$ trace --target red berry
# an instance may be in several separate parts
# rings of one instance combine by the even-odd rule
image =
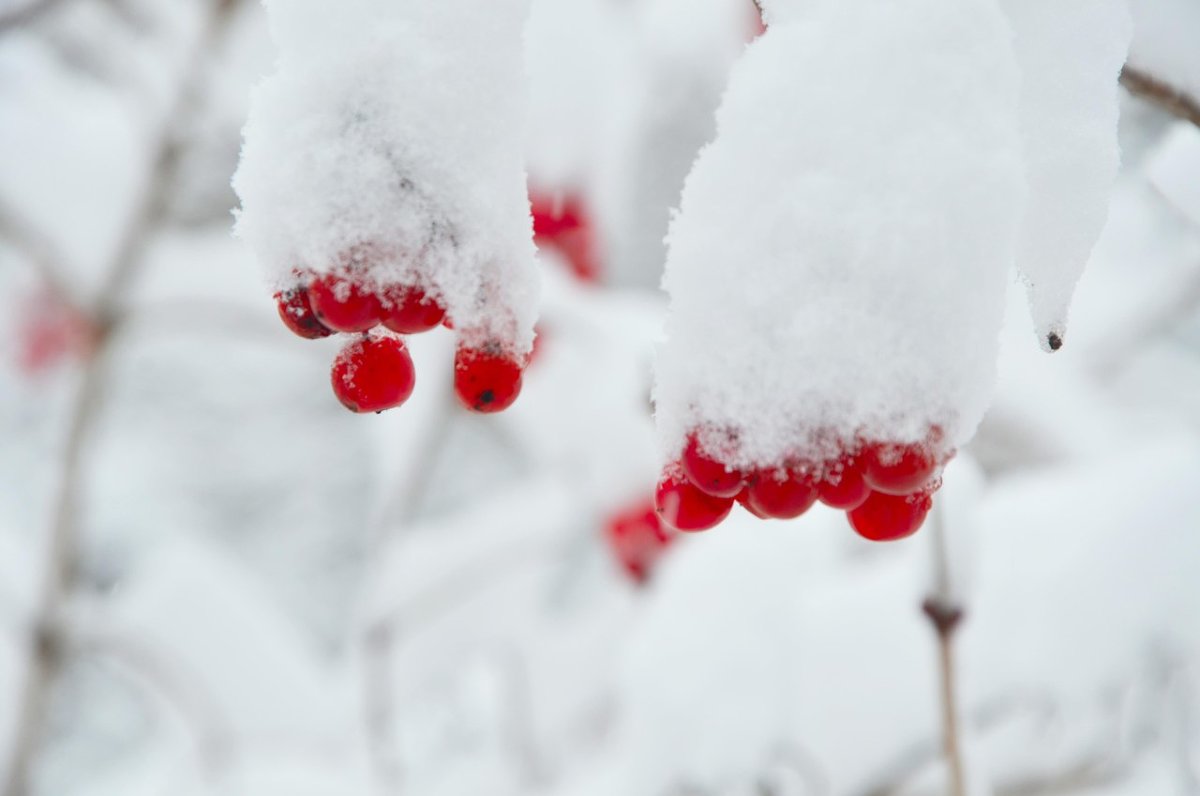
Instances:
[[[681,531],[690,532],[704,531],[714,527],[727,517],[732,508],[733,499],[715,497],[704,493],[688,480],[681,468],[677,465],[668,468],[659,480],[655,495],[655,504],[658,515],[666,524]]]
[[[415,382],[415,370],[407,349],[401,340],[390,337],[375,337],[355,340],[342,349],[334,361],[331,373],[331,381],[335,395],[350,410],[361,413],[378,412],[401,405],[411,396]]]
[[[861,505],[871,493],[871,489],[866,483],[858,460],[851,456],[844,456],[827,468],[825,478],[817,484],[818,498],[826,505],[836,509],[845,510],[853,509]]]
[[[337,331],[350,333],[367,331],[379,323],[383,310],[379,298],[364,285],[345,276],[330,274],[316,278],[309,287],[309,301],[314,312],[324,325]]]
[[[574,274],[583,282],[593,283],[599,280],[601,270],[594,227],[580,198],[576,195],[553,195],[534,192],[530,195],[535,241],[539,248],[554,247],[563,255]]]
[[[638,583],[644,583],[651,574],[654,566],[672,540],[671,531],[661,523],[653,504],[648,501],[639,504],[613,516],[605,526],[605,535],[612,550],[628,574]]]
[[[287,328],[295,334],[306,339],[320,339],[336,333],[318,319],[310,304],[308,289],[302,285],[278,293],[274,296],[280,317]]]
[[[786,470],[768,469],[759,471],[750,481],[747,491],[747,504],[753,507],[755,513],[778,519],[790,519],[801,516],[817,501],[817,490],[811,478],[807,473],[791,468]]]
[[[722,462],[711,456],[701,445],[697,434],[692,434],[688,439],[681,462],[684,473],[694,485],[707,494],[718,497],[733,498],[741,491],[744,479],[740,472],[729,468]]]
[[[428,297],[421,288],[414,286],[390,286],[384,290],[382,302],[384,307],[382,322],[390,330],[403,334],[414,334],[428,331],[437,327],[445,317],[445,308],[435,299]]]
[[[862,537],[872,541],[894,541],[910,536],[919,529],[932,505],[931,497],[924,493],[912,495],[890,495],[874,491],[863,504],[847,513],[851,526]]]
[[[501,411],[511,406],[518,396],[522,387],[522,367],[520,362],[504,353],[499,346],[489,344],[480,348],[458,347],[455,358],[455,391],[459,399],[466,408],[481,413],[492,413]]]
[[[868,485],[876,491],[892,495],[906,495],[917,491],[929,481],[937,466],[936,458],[928,446],[921,443],[900,444],[892,443],[877,443],[866,446],[862,463],[864,476]]]
[[[746,485],[738,494],[735,499],[745,510],[759,519],[766,520],[772,518],[763,513],[750,501],[749,496],[750,488]]]

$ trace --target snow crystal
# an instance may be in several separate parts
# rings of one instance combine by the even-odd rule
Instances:
[[[236,231],[253,247],[274,287],[294,283],[296,269],[320,273],[366,261],[375,282],[417,283],[441,299],[459,330],[479,330],[527,352],[531,344],[538,288],[523,162],[524,83],[521,33],[530,0],[448,1],[353,0],[334,4],[316,0],[268,0],[272,34],[280,50],[277,70],[255,91],[240,167],[233,183],[243,202]]]
[[[1003,7],[1015,31],[1014,46],[1022,71],[1021,120],[1029,193],[1018,244],[1017,264],[1027,282],[1031,310],[1039,339],[1045,348],[1052,351],[1062,345],[1070,301],[1094,245],[1107,220],[1110,192],[1120,160],[1117,141],[1118,75],[1127,55],[1132,29],[1124,0],[1004,0]]]
[[[791,454],[820,459],[832,454],[830,442],[860,434],[897,441],[916,441],[938,424],[951,445],[970,437],[986,405],[994,376],[997,342],[1024,191],[1018,122],[1019,77],[1004,16],[991,0],[948,3],[928,0],[898,6],[878,0],[822,4],[791,19],[769,3],[770,25],[735,68],[718,119],[718,137],[702,153],[684,188],[681,211],[672,224],[664,286],[671,295],[671,315],[658,363],[657,412],[663,452],[677,455],[692,427],[736,432],[740,448],[727,463],[744,468],[775,464]]]

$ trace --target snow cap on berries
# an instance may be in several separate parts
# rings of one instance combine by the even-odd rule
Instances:
[[[243,203],[235,229],[252,247],[275,288],[286,289],[296,283],[298,271],[315,274],[344,270],[378,290],[388,283],[415,284],[441,303],[461,334],[502,342],[521,355],[530,349],[539,288],[533,248],[523,160],[524,83],[521,33],[530,0],[346,0],[270,0],[267,5],[279,56],[276,71],[257,88],[245,133],[245,143],[234,185]]]
[[[671,313],[659,356],[656,401],[662,448],[668,459],[677,458],[689,433],[699,431],[707,447],[729,450],[727,463],[740,468],[775,467],[790,459],[829,460],[856,440],[923,442],[935,428],[949,448],[971,436],[986,406],[994,377],[998,333],[1025,193],[1018,110],[1020,81],[1006,20],[994,0],[888,2],[883,0],[813,3],[806,13],[779,14],[736,66],[718,118],[718,138],[702,152],[684,188],[681,209],[671,226],[665,286],[671,297]]]

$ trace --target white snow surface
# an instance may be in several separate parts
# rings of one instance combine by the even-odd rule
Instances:
[[[297,268],[319,273],[365,262],[371,280],[419,284],[442,300],[461,334],[477,333],[509,343],[522,354],[531,346],[539,290],[523,162],[525,95],[522,32],[530,0],[422,2],[418,0],[355,0],[334,4],[313,0],[268,0],[267,6],[279,57],[276,71],[254,91],[241,162],[233,183],[242,201],[236,232],[250,244],[275,288],[294,282]]]
[[[952,445],[970,437],[986,406],[992,385],[1005,288],[1025,193],[1018,114],[1020,81],[1007,21],[991,0],[947,4],[929,0],[899,7],[875,0],[815,6],[808,15],[774,21],[735,67],[718,119],[718,139],[702,152],[684,188],[681,210],[672,223],[664,285],[672,298],[666,340],[659,352],[656,398],[661,447],[668,456],[679,453],[689,429],[736,430],[740,447],[728,465],[772,465],[793,454],[818,460],[831,454],[829,439],[863,436],[911,442],[939,424]]]
[[[1069,307],[1077,284],[1108,216],[1109,198],[1120,160],[1117,141],[1118,76],[1129,48],[1133,28],[1125,0],[1004,0],[1003,7],[1014,30],[1014,48],[1022,71],[1021,124],[1029,192],[1018,242],[1017,264],[1027,284],[1031,311],[1040,344],[1049,351],[1051,334],[1063,341]]]

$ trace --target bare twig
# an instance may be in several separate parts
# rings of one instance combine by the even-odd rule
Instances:
[[[32,268],[36,270],[44,285],[56,295],[73,305],[77,305],[77,299],[68,288],[67,269],[63,258],[49,239],[20,217],[19,213],[0,199],[0,238],[6,240],[24,254]]]
[[[943,512],[935,507],[932,518],[931,543],[934,559],[935,585],[933,593],[922,606],[936,633],[939,657],[939,670],[943,740],[943,752],[949,776],[951,796],[966,796],[966,782],[960,738],[959,709],[957,700],[954,643],[955,634],[963,618],[963,611],[954,597],[951,585]]]
[[[18,696],[11,745],[4,770],[3,796],[27,796],[35,756],[43,735],[50,691],[62,667],[64,650],[59,617],[73,587],[78,554],[78,510],[83,452],[106,389],[110,331],[120,315],[119,307],[129,282],[144,264],[145,245],[161,218],[179,151],[177,124],[196,100],[204,84],[206,60],[225,29],[239,0],[217,0],[191,61],[179,84],[179,91],[159,138],[148,184],[116,251],[91,315],[98,329],[95,354],[87,361],[72,407],[47,545],[41,589],[35,612],[23,687]]]
[[[1200,101],[1162,79],[1127,63],[1120,74],[1120,84],[1131,94],[1144,99],[1182,120],[1188,121],[1200,127]]]
[[[12,731],[13,737],[5,770],[4,796],[25,796],[36,750],[41,740],[50,688],[62,666],[64,645],[61,636],[60,614],[72,583],[76,564],[76,531],[80,486],[82,450],[105,389],[106,358],[103,350],[87,361],[72,407],[63,457],[63,467],[59,480],[45,558],[43,578],[29,644],[29,655]]]

